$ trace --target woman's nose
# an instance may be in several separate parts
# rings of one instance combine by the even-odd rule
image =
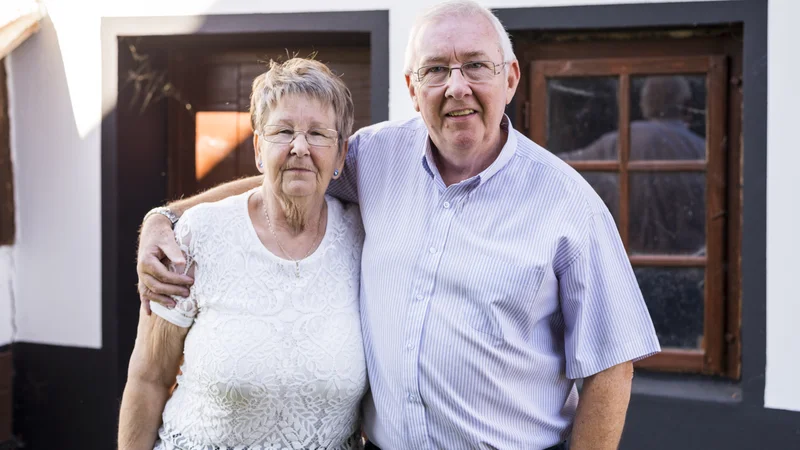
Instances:
[[[291,152],[297,156],[304,156],[309,154],[309,145],[305,133],[298,133],[294,138],[291,144],[292,145]]]

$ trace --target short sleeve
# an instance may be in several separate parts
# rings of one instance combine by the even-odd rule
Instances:
[[[190,287],[190,293],[188,297],[172,296],[176,303],[175,308],[168,308],[157,303],[151,302],[151,310],[157,315],[177,326],[185,328],[189,328],[193,324],[197,311],[197,303],[195,297],[195,286]],[[186,265],[182,273],[186,275],[195,263],[195,257],[196,249],[192,237],[191,226],[193,213],[189,209],[176,224],[174,232],[176,240],[186,260]],[[170,269],[175,271],[175,267],[171,265]]]
[[[641,359],[659,352],[660,348],[652,321],[613,219],[607,210],[593,214],[587,231],[588,235],[583,249],[559,276],[559,286],[562,313],[565,321],[565,345],[567,378],[574,379],[588,377],[620,363]]]
[[[338,179],[332,180],[326,193],[344,202],[358,203],[357,174],[357,163],[358,149],[364,138],[363,133],[356,132],[348,141],[348,150],[342,175]]]

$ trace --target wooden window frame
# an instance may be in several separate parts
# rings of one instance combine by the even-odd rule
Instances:
[[[665,348],[661,353],[637,363],[637,367],[661,371],[693,372],[707,374],[738,375],[738,361],[731,365],[726,359],[731,334],[727,325],[726,274],[726,241],[728,226],[726,219],[732,211],[739,211],[726,205],[730,199],[728,195],[726,150],[728,131],[728,63],[725,55],[708,54],[691,56],[644,57],[627,57],[534,60],[530,63],[529,94],[532,105],[538,105],[526,117],[531,138],[542,146],[547,146],[547,78],[558,77],[616,76],[619,81],[618,99],[619,109],[618,121],[619,147],[617,160],[605,161],[570,161],[569,165],[580,171],[614,171],[619,175],[619,230],[624,245],[628,250],[629,238],[629,172],[703,172],[706,176],[706,256],[652,255],[629,255],[633,267],[692,267],[703,268],[705,272],[704,299],[704,340],[702,349]],[[637,75],[665,75],[701,74],[706,76],[707,96],[706,135],[706,161],[630,161],[630,77]]]

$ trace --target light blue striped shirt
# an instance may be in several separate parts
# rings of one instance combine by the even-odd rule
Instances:
[[[508,139],[497,159],[479,175],[447,187],[433,162],[427,130],[420,118],[407,121],[384,123],[361,129],[351,140],[344,175],[332,188],[334,195],[359,203],[366,233],[362,259],[361,317],[371,394],[364,401],[365,431],[373,442],[384,449],[542,449],[567,439],[579,399],[574,381],[618,364],[660,351],[655,332],[615,224],[604,203],[574,169],[508,126]]]

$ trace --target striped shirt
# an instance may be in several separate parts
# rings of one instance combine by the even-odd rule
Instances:
[[[375,444],[385,449],[543,449],[568,438],[578,401],[575,381],[620,363],[648,356],[660,350],[655,331],[614,222],[603,202],[575,170],[513,129],[504,118],[509,137],[496,160],[479,175],[446,187],[433,161],[427,130],[421,118],[407,121],[382,123],[361,130],[351,138],[344,176],[331,187],[334,195],[360,204],[366,235],[362,256],[361,319],[371,392],[364,400],[365,431]]]

